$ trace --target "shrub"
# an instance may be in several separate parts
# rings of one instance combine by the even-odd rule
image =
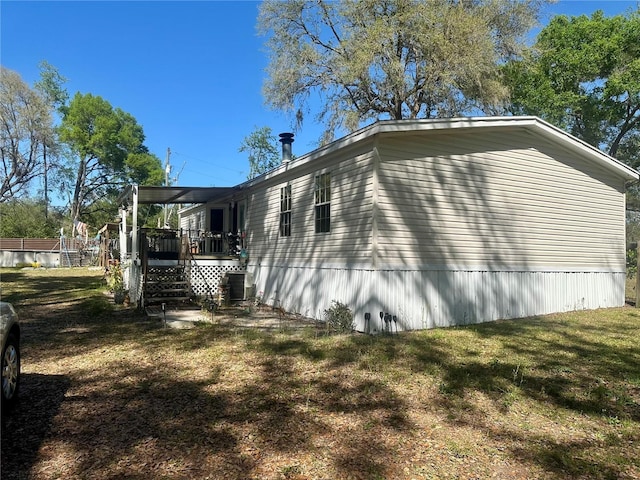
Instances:
[[[39,262],[19,262],[16,264],[16,268],[39,268],[40,266]]]
[[[346,304],[333,300],[330,308],[324,310],[324,314],[328,329],[341,333],[351,333],[355,328],[353,313]]]
[[[636,275],[637,271],[637,249],[628,249],[626,253],[626,257],[627,277],[632,278]]]
[[[201,306],[202,310],[211,313],[216,313],[218,308],[218,304],[215,299],[209,296],[202,296],[198,298],[197,303]]]
[[[118,263],[109,267],[106,278],[107,280],[107,285],[110,291],[115,292],[120,291],[124,291],[124,284],[122,268]]]

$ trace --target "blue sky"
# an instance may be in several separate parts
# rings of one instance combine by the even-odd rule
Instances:
[[[99,96],[134,116],[144,129],[148,148],[165,162],[167,147],[171,149],[172,176],[179,175],[178,184],[193,186],[230,186],[245,181],[248,170],[247,154],[238,152],[243,139],[257,127],[270,126],[275,134],[291,130],[292,126],[288,117],[265,107],[261,92],[267,61],[263,38],[258,36],[255,27],[259,2],[247,1],[122,1],[98,2],[18,1],[4,0],[0,2],[1,36],[0,61],[4,67],[17,71],[30,86],[39,78],[38,62],[45,60],[56,67],[68,80],[66,87],[71,95],[78,91]],[[542,21],[543,25],[555,14],[577,15],[603,9],[609,16],[637,8],[638,1],[575,1],[563,0],[545,9]],[[322,130],[307,118],[293,145],[294,154],[300,155],[314,149]]]

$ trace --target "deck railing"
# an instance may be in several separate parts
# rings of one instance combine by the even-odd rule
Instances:
[[[184,230],[181,233],[189,238],[189,244],[191,253],[195,255],[226,254],[230,252],[229,247],[228,236],[223,232],[215,232],[199,230]]]
[[[57,251],[63,248],[70,250],[79,250],[87,248],[87,244],[74,238],[63,238],[62,244],[60,238],[49,239],[39,238],[0,238],[0,250],[25,251]],[[98,244],[93,238],[88,243],[90,247]]]
[[[146,238],[148,251],[150,258],[170,258],[179,254],[182,238],[186,237],[189,250],[192,255],[214,255],[237,256],[235,236],[226,232],[182,229],[177,230],[159,229],[142,229]]]

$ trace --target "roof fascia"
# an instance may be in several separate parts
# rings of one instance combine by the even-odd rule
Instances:
[[[509,127],[524,128],[532,132],[537,133],[550,140],[561,144],[575,154],[586,157],[629,181],[640,181],[640,173],[637,171],[593,146],[555,126],[535,116],[503,116],[501,117],[473,117],[449,119],[419,120],[407,122],[404,129],[402,125],[396,125],[400,121],[394,121],[381,125],[380,133],[403,132],[407,130],[419,131],[432,130],[443,130],[489,128],[502,128]]]
[[[635,170],[587,143],[535,116],[500,116],[498,117],[462,117],[450,119],[387,120],[380,121],[360,129],[342,138],[315,150],[260,176],[239,185],[241,189],[249,188],[294,169],[299,168],[315,160],[379,134],[389,134],[411,132],[436,131],[449,131],[461,129],[496,128],[524,128],[563,145],[574,153],[588,158],[629,181],[640,181],[640,174]]]
[[[547,138],[560,142],[573,152],[579,155],[585,156],[604,167],[630,181],[636,181],[640,180],[640,173],[634,169],[586,142],[541,119],[536,118],[535,130],[539,132]]]

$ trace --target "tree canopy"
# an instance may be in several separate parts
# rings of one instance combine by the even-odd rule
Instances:
[[[163,172],[160,160],[155,156],[150,154],[143,143],[144,137],[143,129],[131,115],[118,108],[114,108],[105,100],[98,96],[77,93],[66,108],[60,129],[60,139],[68,145],[72,152],[72,162],[67,168],[67,177],[72,190],[70,214],[72,219],[79,218],[83,214],[89,212],[92,205],[99,205],[101,200],[106,196],[115,194],[128,180],[143,184],[162,184]]]
[[[589,143],[602,149],[635,167],[639,167],[640,127],[640,10],[627,15],[605,16],[601,10],[589,17],[584,15],[575,17],[557,16],[540,32],[532,49],[522,58],[508,63],[504,69],[512,91],[512,112],[518,114],[532,114],[542,117]]]
[[[53,122],[51,111],[45,98],[37,91],[29,87],[21,78],[19,74],[0,66],[0,152],[2,159],[2,170],[0,174],[0,202],[4,202],[27,193],[32,181],[42,174],[42,159],[46,145],[52,143],[54,134]]]
[[[22,198],[18,199],[14,198],[3,203],[0,212],[0,238],[18,238],[22,237],[31,238],[37,237],[46,238],[54,238],[58,236],[61,226],[64,222],[64,216],[61,208],[53,208],[50,214],[47,213],[47,205],[41,200],[30,198]]]
[[[59,111],[63,113],[69,97],[68,93],[64,85],[67,79],[58,72],[57,68],[45,61],[39,63],[40,71],[40,80],[34,84],[35,89],[39,91],[51,105]]]
[[[21,79],[19,74],[3,67],[0,72],[0,150],[2,157],[0,176],[0,202],[4,203],[3,219],[7,211],[18,212],[21,207],[18,199],[25,197],[24,202],[34,213],[42,207],[44,214],[44,224],[48,222],[50,184],[54,184],[63,198],[68,198],[69,220],[79,219],[96,225],[113,219],[118,209],[114,199],[125,183],[159,185],[163,183],[164,173],[160,160],[145,147],[143,130],[134,117],[98,96],[77,93],[70,101],[64,85],[66,79],[49,63],[43,61],[40,65],[40,80],[31,88]],[[34,180],[42,178],[44,199],[40,201]],[[23,231],[12,223],[11,230],[15,233]],[[42,234],[44,230],[31,228],[33,234]],[[60,221],[60,209],[55,209],[56,221]],[[21,215],[15,219],[18,223],[27,216]],[[25,222],[33,226],[37,221]]]
[[[281,160],[277,145],[278,141],[273,134],[271,127],[256,127],[252,133],[245,137],[239,149],[240,152],[248,152],[249,165],[250,169],[247,178],[252,179],[278,166]]]
[[[354,130],[366,122],[379,119],[390,119],[448,117],[478,112],[494,112],[505,107],[509,92],[501,80],[500,64],[518,54],[524,46],[524,36],[535,23],[542,0],[488,0],[466,1],[442,0],[347,0],[341,1],[267,0],[261,4],[258,23],[259,31],[268,36],[267,45],[270,57],[264,92],[268,106],[293,113],[300,124],[309,111],[309,99],[319,97],[323,106],[316,118],[325,125],[324,141],[330,141],[337,130]]]

